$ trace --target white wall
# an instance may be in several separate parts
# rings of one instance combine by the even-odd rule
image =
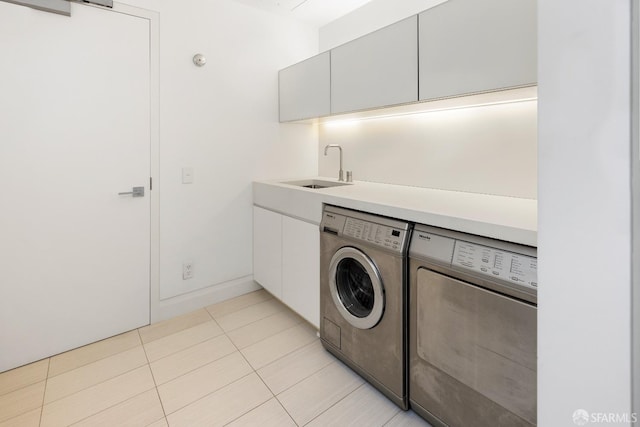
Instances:
[[[323,155],[324,145],[329,144],[339,144],[343,147],[344,169],[353,171],[354,180],[359,180],[451,190],[511,196],[535,199],[537,195],[536,173],[537,125],[536,100],[517,103],[438,111],[394,117],[321,124],[319,128],[319,173],[323,176],[336,176],[339,168],[337,152],[329,152],[328,156]]]
[[[596,412],[626,414],[630,412],[631,271],[630,210],[630,1],[570,0],[538,0],[539,116],[539,304],[538,424],[542,426],[573,425],[572,416],[575,410],[583,409],[592,414]],[[602,421],[588,425],[611,425]],[[614,425],[631,425],[625,422]]]
[[[353,122],[348,126],[321,125],[319,132],[319,173],[323,176],[337,176],[338,164],[337,155],[322,156],[325,144],[341,144],[344,149],[344,169],[353,171],[354,180],[359,180],[528,198],[536,199],[537,195],[536,153],[537,147],[537,114],[535,101],[428,113],[424,114]],[[440,4],[442,0],[416,0],[399,2],[391,0],[374,0],[369,3],[320,29],[320,50],[326,50]]]
[[[354,11],[320,28],[319,32],[320,38],[319,48],[321,52],[330,49],[413,15],[442,3],[448,0],[373,0]]]
[[[633,91],[632,114],[632,161],[631,165],[632,183],[632,236],[633,242],[632,257],[632,280],[633,284],[632,297],[633,324],[632,329],[632,374],[633,378],[632,407],[635,412],[640,412],[640,6],[639,2],[632,2],[633,21],[632,36],[632,81]]]
[[[317,174],[317,133],[311,125],[279,125],[278,120],[277,70],[317,53],[317,30],[269,13],[246,6],[231,0],[126,0],[127,4],[157,11],[160,15],[160,248],[160,303],[156,302],[155,319],[170,316],[252,288],[252,180],[284,176],[304,176]],[[195,183],[186,185],[181,183],[181,167],[194,167]],[[182,262],[193,260],[195,275],[193,279],[182,281]],[[200,68],[193,66],[192,58],[197,52],[207,56],[207,66]]]

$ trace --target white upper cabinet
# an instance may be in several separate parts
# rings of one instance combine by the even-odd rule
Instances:
[[[324,116],[330,114],[330,52],[325,52],[284,69],[279,72],[279,106],[280,122],[292,121]]]
[[[420,101],[536,84],[537,80],[537,13],[535,0],[451,0],[419,14],[420,78]]]
[[[418,101],[418,72],[417,15],[406,19],[331,50],[331,113],[334,114],[413,102]]]
[[[537,85],[537,0],[450,0],[437,6],[280,71],[280,122],[292,121],[358,111],[533,85]]]

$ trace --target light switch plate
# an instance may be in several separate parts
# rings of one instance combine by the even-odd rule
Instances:
[[[185,167],[183,168],[182,169],[182,183],[185,184],[189,184],[193,183],[194,175],[194,171],[192,167]]]

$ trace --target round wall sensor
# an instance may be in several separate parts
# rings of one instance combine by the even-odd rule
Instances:
[[[205,65],[206,63],[206,58],[201,54],[197,54],[193,57],[193,61],[196,66],[201,67]]]

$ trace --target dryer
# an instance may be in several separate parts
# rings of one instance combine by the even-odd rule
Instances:
[[[407,254],[412,225],[407,222],[333,206],[325,205],[320,226],[320,309],[321,315],[320,336],[323,346],[403,409],[408,409],[407,352],[408,348],[407,333]]]
[[[537,333],[537,253],[535,248],[423,225],[415,225],[409,253],[410,275],[410,321],[409,380],[411,408],[434,426],[466,427],[531,427],[536,425]]]

